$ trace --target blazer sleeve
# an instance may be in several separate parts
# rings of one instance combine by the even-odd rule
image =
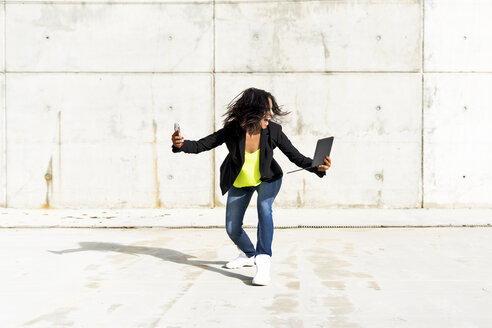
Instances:
[[[221,128],[221,129],[207,136],[196,141],[190,140],[184,140],[181,148],[175,147],[173,144],[172,149],[173,153],[181,152],[188,153],[192,153],[196,154],[205,151],[210,150],[220,145],[225,142],[226,133],[225,128]]]
[[[312,159],[303,155],[293,146],[291,142],[288,138],[283,132],[280,125],[280,131],[278,136],[277,145],[282,152],[287,156],[289,160],[298,166],[302,168],[309,168],[312,164]],[[320,177],[326,176],[326,171],[318,171],[316,166],[307,170],[314,173]]]

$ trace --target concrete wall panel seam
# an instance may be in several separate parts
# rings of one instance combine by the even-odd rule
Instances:
[[[421,15],[420,19],[421,27],[421,65],[420,69],[421,77],[421,159],[421,171],[420,178],[421,200],[420,207],[424,209],[424,203],[425,199],[424,192],[424,163],[424,131],[423,133],[424,125],[424,77],[425,64],[424,55],[425,57],[424,48],[425,44],[424,40],[425,36],[425,7],[423,3],[426,0],[421,0],[420,4],[421,8]]]
[[[3,194],[3,199],[0,200],[6,208],[8,206],[7,191],[8,186],[7,183],[7,120],[6,93],[6,87],[7,83],[6,68],[7,67],[6,62],[6,6],[5,1],[3,1],[2,10],[3,31],[2,50],[3,59],[2,63],[3,67],[2,90],[2,95],[1,114],[1,118],[0,122],[3,122],[2,131],[0,138],[0,142],[2,142],[2,147],[3,151],[1,155],[0,154],[2,163],[0,167],[3,166],[3,171],[0,175],[3,175],[3,181],[0,186],[2,190],[1,194]]]
[[[81,0],[26,0],[3,0],[2,3],[13,4],[74,4],[72,3],[78,4],[82,3],[89,4],[160,4],[210,4],[214,2],[218,4],[255,4],[290,3],[300,3],[304,2],[311,3],[333,2],[333,0],[215,0],[170,0],[144,0],[140,2],[133,0],[91,0],[87,1]],[[412,4],[416,2],[415,0],[385,0],[384,2],[389,4],[393,3]],[[366,2],[376,2],[373,0],[366,0]],[[363,3],[363,0],[358,2]]]
[[[213,32],[212,59],[212,70],[211,99],[212,105],[211,103],[212,113],[212,131],[215,131],[216,121],[215,116],[216,118],[215,111],[216,111],[215,106],[215,72],[216,60],[215,56],[216,48],[216,26],[215,22],[216,20],[215,16],[216,12],[215,0],[213,2],[213,19],[212,26]],[[215,148],[211,153],[212,166],[211,167],[211,186],[212,184],[211,193],[211,206],[213,209],[216,205],[215,197],[216,191],[216,186],[215,179],[216,181],[215,169],[216,165],[215,158]]]
[[[20,71],[12,70],[7,70],[7,73],[11,75],[14,74],[57,74],[61,75],[66,74],[72,74],[83,75],[85,74],[90,75],[94,74],[119,75],[117,74],[126,75],[130,74],[135,75],[196,75],[207,75],[212,71],[149,71],[34,71],[24,70]]]
[[[102,5],[106,4],[113,5],[162,5],[160,4],[169,5],[208,5],[212,3],[212,0],[205,0],[201,1],[193,0],[171,1],[123,1],[119,0],[112,1],[108,0],[92,1],[86,1],[58,0],[50,1],[42,0],[20,1],[8,0],[3,2],[7,4],[40,5],[78,5],[82,4],[87,5]]]
[[[122,70],[116,71],[82,71],[78,70],[64,71],[42,71],[20,70],[6,70],[10,74],[20,74],[24,73],[33,74],[64,74],[68,73],[73,74],[170,74],[168,75],[177,74],[187,74],[191,75],[213,73],[218,75],[223,74],[287,74],[336,74],[340,73],[353,74],[359,73],[396,74],[400,73],[403,74],[408,74],[413,73],[420,74],[420,70],[409,70],[407,71],[403,70],[399,71],[387,70],[384,71],[356,70],[339,71],[335,70],[317,70],[305,71],[301,70],[295,71],[257,71],[253,72],[249,71],[222,71],[218,72],[212,69],[205,71],[126,71]],[[457,72],[453,71],[447,72],[443,71],[441,72],[426,72],[429,73],[443,73],[447,74],[452,73],[492,73],[492,72]]]

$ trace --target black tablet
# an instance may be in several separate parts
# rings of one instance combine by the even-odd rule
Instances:
[[[333,136],[328,138],[318,139],[313,160],[311,168],[299,169],[288,172],[287,173],[287,174],[307,169],[310,169],[322,165],[326,164],[324,162],[325,156],[329,156],[330,154],[334,138]]]
[[[314,154],[312,167],[317,167],[320,165],[325,165],[324,161],[325,157],[330,155],[331,150],[334,138],[334,136],[326,138],[320,139],[317,141],[317,145],[315,150],[315,154]]]

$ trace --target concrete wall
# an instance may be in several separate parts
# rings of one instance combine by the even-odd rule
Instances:
[[[424,143],[423,155],[424,163],[424,207],[492,207],[492,201],[492,98],[491,94],[492,86],[492,36],[490,32],[492,28],[492,2],[487,0],[471,1],[433,1],[425,4],[425,21],[424,82],[423,86],[424,94],[424,129],[423,133]]]
[[[0,206],[38,208],[112,207],[117,208],[222,206],[227,198],[220,194],[218,169],[227,152],[225,146],[198,155],[172,154],[170,138],[174,121],[180,122],[186,139],[198,139],[220,128],[226,104],[243,89],[253,86],[271,91],[290,114],[283,120],[284,131],[304,155],[312,156],[317,138],[333,135],[335,139],[332,154],[333,165],[323,180],[306,171],[285,176],[276,206],[416,208],[423,207],[492,207],[491,142],[492,100],[488,93],[492,83],[490,1],[404,1],[400,0],[332,1],[144,1],[30,1],[26,3],[5,0],[0,10],[1,124],[0,143]],[[277,149],[275,156],[285,171],[297,168]]]

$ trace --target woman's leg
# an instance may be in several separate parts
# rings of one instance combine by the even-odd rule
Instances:
[[[254,256],[256,252],[253,244],[242,227],[244,215],[254,191],[254,188],[236,188],[232,185],[228,193],[226,208],[226,231],[231,239],[238,247],[242,251],[249,257]]]
[[[258,217],[257,240],[256,255],[265,254],[272,256],[272,252],[271,248],[273,237],[273,231],[274,229],[272,213],[272,205],[281,187],[282,180],[281,178],[272,182],[263,182],[257,187],[258,196],[257,203]]]

